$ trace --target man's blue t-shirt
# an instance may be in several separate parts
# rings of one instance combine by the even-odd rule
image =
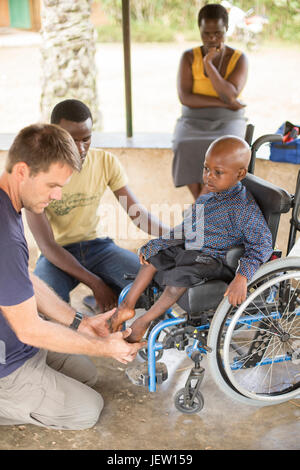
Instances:
[[[1,188],[0,191],[0,306],[11,306],[19,304],[31,298],[34,294],[33,288],[28,271],[28,260],[29,256],[27,243],[25,239],[21,213],[17,213],[13,206],[9,197]],[[23,343],[19,340],[3,315],[0,307],[0,378],[8,375],[18,368],[28,359],[37,353],[38,349]]]

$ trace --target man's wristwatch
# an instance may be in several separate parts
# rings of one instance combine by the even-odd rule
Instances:
[[[79,312],[76,312],[75,316],[72,322],[69,327],[70,328],[74,330],[77,330],[83,318],[83,314]]]

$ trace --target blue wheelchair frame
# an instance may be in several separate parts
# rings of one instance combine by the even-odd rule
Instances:
[[[187,318],[181,317],[171,308],[165,312],[165,316],[169,318],[162,320],[154,326],[149,335],[147,348],[148,368],[148,390],[151,392],[155,392],[157,383],[156,370],[156,360],[155,353],[164,349],[163,343],[157,341],[157,338],[162,330],[174,326],[183,324],[187,322]],[[190,359],[194,352],[199,352],[201,355],[209,353],[209,348],[201,343],[201,340],[195,338],[192,345],[186,348],[186,352]],[[245,325],[256,322],[260,322],[265,318],[263,314],[259,314],[254,317],[241,317],[236,324]],[[288,361],[292,360],[290,356],[284,355],[286,356],[279,356],[274,360],[266,358],[258,363],[259,367],[267,364]],[[130,282],[122,291],[119,297],[119,304],[124,300],[132,285]],[[194,327],[194,333],[201,331],[209,331],[210,323],[209,321],[203,325]],[[281,317],[279,312],[270,312],[267,318],[278,319]],[[233,370],[239,369],[243,365],[236,360],[232,366]],[[297,311],[296,316],[300,316],[300,307]],[[224,323],[228,326],[231,320],[228,320]]]

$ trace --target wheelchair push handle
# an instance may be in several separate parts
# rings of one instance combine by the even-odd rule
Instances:
[[[282,142],[282,135],[278,134],[267,134],[262,136],[255,140],[251,147],[251,159],[249,164],[248,171],[249,173],[254,174],[254,173],[256,154],[258,150],[263,144],[268,143],[275,143]]]
[[[282,142],[282,135],[280,134],[266,134],[256,139],[252,146],[252,151],[258,152],[257,151],[263,144],[268,143]]]

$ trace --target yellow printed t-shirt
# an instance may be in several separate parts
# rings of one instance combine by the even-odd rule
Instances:
[[[193,93],[201,94],[203,95],[217,97],[218,95],[213,86],[209,78],[205,75],[204,71],[203,58],[201,49],[202,48],[198,47],[193,49],[193,57],[194,57],[192,65],[193,85]],[[235,50],[228,63],[225,74],[224,79],[227,79],[234,69],[238,60],[243,52]]]
[[[128,181],[125,171],[116,156],[106,151],[99,149],[90,149],[87,155],[82,168],[81,172],[74,172],[69,183],[63,187],[61,200],[51,202],[45,211],[52,228],[56,242],[60,245],[65,245],[82,241],[97,239],[97,226],[99,222],[99,218],[97,212],[100,201],[107,187],[109,187],[113,192],[127,185]]]

